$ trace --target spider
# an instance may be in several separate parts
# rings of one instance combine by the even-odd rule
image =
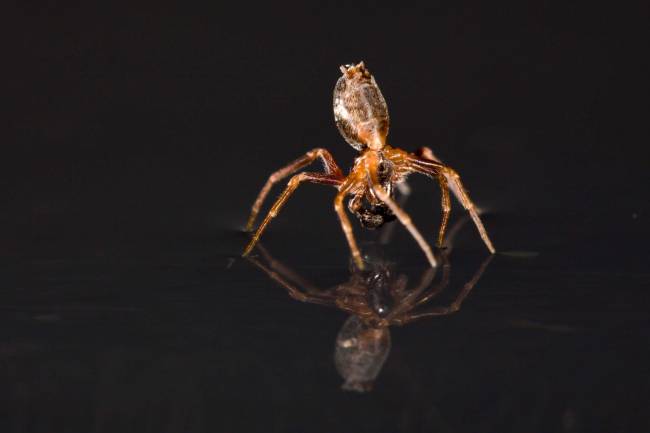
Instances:
[[[386,142],[389,126],[389,117],[386,102],[374,78],[361,61],[355,65],[340,66],[342,75],[336,83],[333,96],[333,107],[335,122],[344,140],[360,153],[346,178],[328,150],[320,148],[314,149],[271,175],[254,202],[246,229],[251,232],[264,200],[275,183],[300,170],[320,157],[324,166],[324,173],[302,172],[293,176],[260,225],[242,254],[248,256],[268,224],[279,212],[290,196],[303,181],[334,186],[339,190],[334,200],[334,208],[338,216],[355,264],[362,270],[364,265],[349,219],[345,212],[343,202],[348,195],[352,196],[347,207],[359,220],[362,226],[372,229],[380,227],[390,221],[397,219],[404,225],[422,249],[432,267],[437,266],[433,252],[406,212],[400,208],[394,199],[394,190],[410,173],[419,173],[438,180],[442,193],[442,217],[436,245],[442,247],[451,208],[449,188],[469,213],[490,253],[495,251],[476,209],[462,184],[458,173],[435,157],[431,149],[424,147],[413,153],[389,146]]]

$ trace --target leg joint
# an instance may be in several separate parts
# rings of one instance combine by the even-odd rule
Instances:
[[[295,186],[304,180],[306,176],[305,173],[299,173],[301,174],[294,175],[290,180],[288,183],[289,186]]]
[[[321,157],[321,159],[324,155],[328,155],[329,153],[326,149],[322,148],[315,148],[307,152],[307,156],[311,159],[316,159],[314,158]]]
[[[459,174],[452,168],[450,167],[445,167],[445,172],[453,178],[456,179],[460,178]]]

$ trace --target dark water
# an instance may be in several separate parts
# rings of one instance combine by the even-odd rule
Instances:
[[[118,246],[109,251],[48,251],[45,244],[39,256],[19,263],[3,263],[0,353],[0,432],[25,432],[364,431],[561,432],[641,432],[650,429],[650,367],[648,293],[650,279],[643,254],[617,254],[623,244],[633,248],[623,229],[591,243],[580,235],[579,221],[557,221],[495,214],[485,217],[500,253],[495,256],[456,314],[429,318],[389,329],[391,348],[369,392],[345,391],[334,361],[336,337],[349,315],[335,308],[298,302],[252,263],[237,257],[247,237],[233,228],[198,237],[174,238],[163,245],[152,240]],[[304,227],[296,233],[281,227],[269,232],[265,246],[269,254],[318,287],[332,287],[351,278],[342,235],[326,225],[315,233]],[[462,227],[449,258],[451,281],[443,293],[429,303],[433,306],[448,304],[487,257],[471,225]],[[407,276],[412,286],[427,269],[425,259],[405,233],[399,232],[383,252],[394,264],[394,272]],[[367,248],[372,248],[373,235],[365,235]]]

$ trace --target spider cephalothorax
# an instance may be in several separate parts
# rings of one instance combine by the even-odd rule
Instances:
[[[276,216],[281,208],[300,183],[305,181],[335,186],[338,191],[334,205],[355,262],[360,268],[364,266],[343,202],[348,195],[353,196],[348,203],[349,210],[357,216],[364,227],[376,228],[393,219],[398,219],[412,235],[425,254],[432,267],[437,265],[431,249],[410,218],[396,203],[393,196],[394,186],[401,184],[410,173],[420,173],[437,180],[441,188],[442,198],[442,216],[437,245],[442,246],[451,207],[449,195],[449,183],[457,198],[470,215],[489,251],[495,251],[476,210],[463,186],[458,174],[435,157],[430,149],[425,147],[413,153],[386,145],[389,123],[388,109],[382,93],[364,63],[341,66],[342,75],[338,80],[334,89],[333,104],[335,122],[344,139],[357,150],[361,152],[348,176],[344,175],[328,151],[321,148],[314,149],[271,175],[255,201],[246,227],[251,231],[265,197],[276,182],[302,169],[318,158],[323,161],[324,173],[304,172],[294,175],[261,224],[242,255],[247,255],[253,248],[269,221]]]

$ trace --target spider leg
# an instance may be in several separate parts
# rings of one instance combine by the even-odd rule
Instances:
[[[354,181],[347,181],[341,188],[334,201],[334,206],[335,210],[338,215],[340,222],[351,252],[354,261],[358,269],[363,270],[365,267],[358,247],[354,235],[350,221],[344,210],[343,201]]]
[[[376,160],[370,160],[366,165],[367,174],[369,175],[372,190],[377,197],[388,206],[393,213],[411,234],[423,251],[432,267],[436,267],[437,265],[434,255],[430,247],[412,222],[410,217],[406,212],[402,210],[383,188],[378,179],[376,168],[377,164]]]
[[[442,249],[444,240],[444,235],[448,224],[451,208],[451,202],[450,200],[448,183],[446,177],[443,175],[438,175],[437,178],[440,186],[441,192],[441,200],[442,216],[439,231],[437,242],[437,246]]]
[[[493,254],[496,252],[494,247],[491,241],[476,209],[465,189],[457,172],[451,168],[445,167],[443,172],[447,178],[451,180],[458,190],[458,195],[459,193],[461,203],[463,206],[469,213],[481,237],[489,251]]]
[[[467,222],[470,219],[468,215],[463,215],[460,219],[455,222],[447,232],[444,251],[447,256],[451,253],[454,244],[454,240],[456,236],[460,230]]]
[[[426,147],[421,147],[415,151],[415,155],[419,158],[425,161],[432,161],[437,163],[441,166],[444,166],[444,164],[433,152],[430,148],[425,146]],[[451,184],[447,183],[448,187],[452,192],[458,201],[462,203],[462,199],[458,189],[455,184]]]
[[[322,184],[327,184],[337,186],[341,184],[341,180],[331,175],[324,174],[303,172],[292,177],[287,186],[270,210],[266,217],[260,225],[253,237],[243,252],[242,256],[247,256],[253,248],[257,242],[265,228],[272,218],[274,218],[278,213],[287,200],[300,184],[305,181]]]
[[[446,177],[441,173],[439,173],[435,176],[438,181],[441,191],[441,202],[442,215],[437,242],[437,248],[443,248],[444,244],[444,237],[448,224],[451,208],[451,203],[449,195],[449,190],[450,186]],[[442,161],[434,155],[433,151],[428,147],[422,147],[417,149],[415,153],[419,158],[426,160],[433,161],[442,165],[443,165]],[[461,200],[456,187],[452,186],[451,188],[454,194],[459,201]]]
[[[424,159],[433,161],[442,164],[442,162],[433,152],[431,148],[425,146],[418,148],[415,152],[415,154],[419,157]]]
[[[300,170],[308,165],[318,158],[322,160],[326,174],[342,180],[343,176],[342,172],[334,160],[331,154],[326,150],[321,148],[317,148],[310,151],[281,169],[271,174],[264,186],[259,193],[252,207],[246,228],[247,231],[252,231],[255,220],[266,197],[275,183]]]
[[[407,200],[411,193],[411,189],[405,179],[401,182],[396,184],[396,187],[400,194],[397,200],[398,206],[403,208]],[[381,233],[379,242],[383,245],[389,244],[394,232],[395,224],[388,224],[383,228]]]
[[[412,155],[404,153],[408,164],[411,169],[420,173],[440,179],[441,175],[445,177],[447,182],[449,182],[452,190],[461,204],[468,212],[478,230],[481,237],[489,251],[494,254],[495,250],[483,225],[476,208],[465,189],[457,172],[451,168],[441,163],[427,147],[423,152],[421,149],[422,156]],[[441,233],[439,235],[439,241],[444,232],[443,227],[441,227]],[[426,156],[431,156],[436,159],[430,159]]]

